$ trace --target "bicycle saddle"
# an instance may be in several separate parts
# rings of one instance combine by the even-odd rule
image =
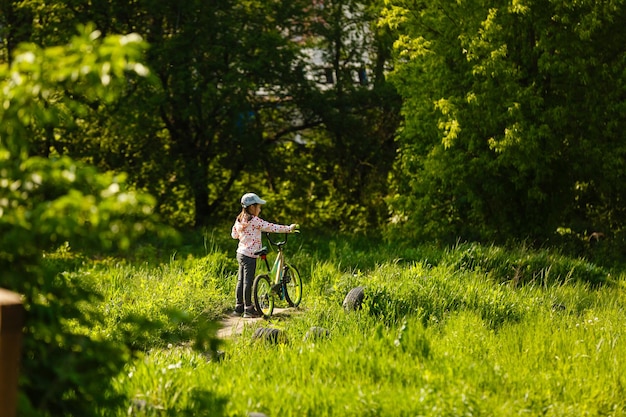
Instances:
[[[267,255],[268,252],[268,248],[265,246],[264,246],[259,250],[254,253],[254,254],[258,256],[262,256]]]

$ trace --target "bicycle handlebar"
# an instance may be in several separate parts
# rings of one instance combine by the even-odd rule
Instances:
[[[277,247],[281,247],[285,245],[287,242],[289,233],[282,233],[284,236],[284,240],[282,241],[273,241],[270,237],[272,233],[268,232],[264,232],[267,239],[270,244]],[[292,233],[300,233],[299,229],[295,229]],[[280,233],[276,233],[279,234],[281,234]]]

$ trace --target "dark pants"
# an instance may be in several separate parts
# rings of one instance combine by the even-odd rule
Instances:
[[[253,304],[251,298],[253,284],[255,276],[257,259],[249,257],[243,254],[237,253],[236,257],[239,264],[238,273],[238,279],[236,287],[236,309],[241,311],[244,307],[247,311],[253,309]]]

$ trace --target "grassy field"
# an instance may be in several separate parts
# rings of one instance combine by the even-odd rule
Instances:
[[[242,335],[214,344],[215,326],[210,324],[232,309],[236,272],[233,242],[208,236],[175,253],[163,254],[148,246],[137,250],[131,259],[104,259],[86,262],[71,274],[102,294],[102,305],[90,306],[106,314],[101,326],[83,330],[95,338],[121,338],[133,333],[133,342],[140,353],[113,382],[117,390],[128,398],[128,407],[117,416],[246,416],[255,411],[271,417],[313,416],[626,416],[626,344],[625,281],[620,271],[611,270],[552,251],[532,251],[522,246],[512,249],[463,243],[449,248],[395,244],[366,239],[314,238],[305,234],[289,241],[288,254],[299,268],[304,282],[304,299],[298,311],[285,318],[256,322],[246,327]],[[345,311],[341,305],[346,293],[357,286],[364,286],[365,298],[359,311]],[[286,339],[279,343],[252,339],[259,326],[279,329]],[[139,328],[127,319],[139,315],[149,316],[163,324]],[[327,329],[329,336],[313,337],[311,328]]]

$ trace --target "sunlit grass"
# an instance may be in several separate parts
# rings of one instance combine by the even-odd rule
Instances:
[[[129,380],[129,386],[138,383],[142,388],[132,391],[146,399],[151,392],[166,397],[156,403],[165,403],[172,395],[182,401],[180,390],[208,389],[215,397],[227,399],[226,408],[232,416],[254,411],[283,416],[442,415],[623,415],[625,407],[623,365],[626,349],[621,326],[609,325],[602,314],[585,316],[572,321],[566,313],[538,315],[532,320],[506,325],[495,331],[476,314],[466,311],[450,315],[443,324],[424,326],[422,319],[408,318],[396,327],[384,326],[374,318],[361,313],[349,315],[337,311],[313,314],[328,325],[332,336],[313,341],[304,339],[312,320],[305,314],[283,325],[289,336],[289,343],[276,345],[250,341],[251,331],[226,345],[226,357],[221,361],[210,360],[188,350],[178,356],[156,351],[139,364],[146,376],[136,373]],[[166,394],[160,384],[168,384],[170,393]]]
[[[165,330],[151,328],[142,342],[143,353],[126,367],[115,382],[117,389],[129,398],[129,409],[120,411],[119,416],[206,415],[245,416],[254,410],[272,416],[563,416],[626,415],[625,341],[624,278],[617,271],[605,284],[597,285],[601,267],[578,268],[586,263],[550,253],[534,253],[524,248],[510,255],[512,259],[526,259],[527,270],[539,271],[533,279],[503,279],[502,271],[511,269],[498,262],[506,258],[506,250],[463,246],[443,250],[438,256],[430,249],[409,248],[386,261],[380,258],[390,247],[352,250],[349,244],[329,245],[330,258],[302,247],[291,259],[300,267],[304,282],[304,299],[298,312],[288,317],[249,323],[241,335],[223,342],[218,353],[194,350],[182,337],[170,337],[183,327],[193,327],[198,315],[215,319],[232,307],[236,265],[233,257],[212,244],[210,254],[177,259],[158,265],[104,262],[83,269],[83,276],[104,294],[102,308],[107,309],[107,322],[93,332],[114,334],[125,316],[142,313],[159,316],[164,308],[176,308],[184,312],[175,322],[163,315]],[[364,286],[366,296],[361,310],[346,312],[341,305],[344,295],[354,286]],[[278,327],[287,338],[285,343],[262,342],[251,337],[258,326]],[[566,279],[547,279],[558,263]],[[328,330],[329,336],[309,337],[312,327]],[[420,253],[429,253],[429,260],[411,259]],[[468,265],[468,252],[476,260]]]

